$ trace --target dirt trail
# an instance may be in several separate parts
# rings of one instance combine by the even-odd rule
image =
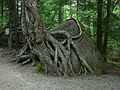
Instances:
[[[83,75],[79,77],[70,78],[66,77],[56,77],[48,76],[40,74],[35,73],[33,69],[30,65],[23,66],[23,67],[17,64],[11,63],[9,62],[9,58],[8,56],[4,57],[2,55],[3,52],[6,52],[5,49],[1,49],[0,47],[0,90],[120,90],[120,76],[104,75],[98,77],[96,76],[85,76]]]

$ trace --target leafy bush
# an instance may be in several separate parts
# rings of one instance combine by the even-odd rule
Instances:
[[[9,20],[5,17],[1,17],[0,20],[0,27],[2,25],[6,25],[7,24]]]

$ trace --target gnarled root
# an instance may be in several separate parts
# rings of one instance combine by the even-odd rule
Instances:
[[[76,39],[80,39],[82,32],[79,26],[79,34],[75,36],[70,35],[67,31],[59,30],[50,32],[45,31],[46,35],[45,40],[42,44],[35,44],[37,45],[31,44],[31,43],[29,39],[27,39],[27,43],[25,45],[21,50],[21,52],[18,56],[16,60],[17,60],[17,62],[24,64],[22,65],[32,62],[32,65],[36,65],[38,62],[43,66],[46,71],[47,72],[51,74],[55,74],[59,76],[68,76],[72,75],[73,76],[78,75],[84,72],[86,74],[87,72],[91,72],[94,73],[94,72],[90,66],[88,65],[86,61],[82,59],[79,55],[80,54],[78,48],[75,44],[74,42]],[[72,52],[73,51],[78,60],[78,61],[80,64],[81,65],[78,72],[75,72],[73,61],[71,56]],[[58,40],[58,37],[60,34],[61,36]]]

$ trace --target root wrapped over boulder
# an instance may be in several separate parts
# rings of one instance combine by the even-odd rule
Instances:
[[[51,32],[46,31],[45,34],[46,32],[45,42],[39,45],[35,46],[35,47],[31,45],[29,41],[27,43],[23,48],[20,55],[18,56],[20,57],[17,62],[22,62],[22,64],[25,64],[31,61],[34,64],[41,63],[41,64],[49,74],[53,75],[55,74],[59,76],[66,75],[78,75],[82,73],[86,73],[84,74],[91,73],[101,73],[102,70],[105,64],[105,60],[104,59],[94,44],[94,43],[87,33],[87,31],[82,31],[79,24],[76,20],[72,19],[65,22],[58,27],[54,28]],[[31,55],[28,55],[29,54]]]
[[[70,53],[71,57],[70,55],[72,65],[74,69],[75,73],[83,73],[81,72],[87,73],[87,71],[94,73],[101,73],[103,68],[104,68],[105,64],[105,61],[103,57],[96,47],[93,41],[88,34],[87,31],[85,31],[81,30],[79,23],[76,20],[72,19],[70,20],[69,20],[65,22],[58,27],[57,26],[54,30],[53,28],[53,31],[59,30],[57,31],[62,30],[64,30],[70,34],[73,38],[72,39],[72,43],[74,43],[73,46],[71,44],[71,55]],[[59,40],[64,38],[61,38],[64,36],[59,36],[59,34],[55,36],[53,36]],[[75,45],[75,49],[74,47]]]
[[[38,5],[39,5],[36,0],[23,0],[24,2],[22,7],[23,7],[22,23],[22,27],[23,33],[27,41],[23,48],[22,48],[20,53],[16,59],[18,63],[26,64],[32,62],[32,66],[33,65],[39,64],[45,71],[45,73],[47,73],[51,75],[64,76],[72,76],[79,75],[82,73],[86,73],[84,74],[91,73],[101,73],[102,70],[105,64],[104,58],[102,56],[96,48],[93,42],[89,36],[87,35],[86,31],[82,31],[80,26],[77,20],[73,19],[69,20],[62,24],[58,27],[55,28],[50,32],[45,29],[43,24],[42,21],[41,17],[39,13]],[[34,3],[36,5],[31,5]]]

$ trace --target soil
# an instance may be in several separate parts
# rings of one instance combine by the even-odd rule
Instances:
[[[115,66],[110,64],[107,64],[103,73],[103,74],[114,75],[120,76],[120,67]]]
[[[45,75],[38,73],[36,73],[34,67],[33,68],[30,64],[28,65],[22,66],[19,64],[17,64],[9,61],[14,57],[8,55],[8,52],[10,55],[11,51],[10,53],[7,49],[0,48],[0,90],[120,90],[120,68],[113,68],[110,66],[106,67],[105,73],[104,74],[99,76],[91,75],[86,75],[88,76],[83,75],[75,77],[56,77]]]

